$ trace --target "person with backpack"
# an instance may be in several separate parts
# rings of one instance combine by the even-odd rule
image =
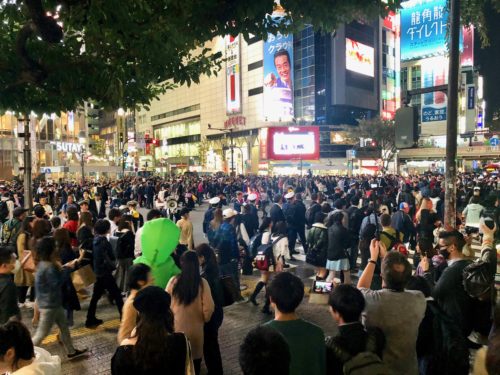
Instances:
[[[346,374],[350,375],[375,374],[386,374],[389,372],[381,360],[385,339],[383,333],[376,328],[365,329],[361,322],[361,315],[365,307],[365,301],[362,293],[353,286],[343,284],[335,288],[330,295],[328,301],[330,313],[338,326],[338,335],[325,338],[326,348],[327,374]]]
[[[446,374],[467,375],[469,372],[469,352],[466,341],[461,332],[460,328],[456,323],[453,318],[446,314],[431,297],[431,289],[429,284],[423,276],[412,276],[409,281],[406,287],[407,290],[414,290],[422,292],[426,298],[427,304],[425,314],[419,328],[416,347],[420,375],[437,375]]]
[[[268,227],[269,229],[263,233],[261,244],[258,249],[255,259],[256,268],[261,272],[261,278],[249,300],[256,306],[257,304],[256,297],[265,286],[266,288],[265,304],[261,311],[263,313],[270,314],[270,302],[267,290],[267,285],[271,276],[271,272],[270,268],[273,267],[273,271],[276,273],[282,272],[285,265],[285,259],[289,258],[289,254],[288,239],[286,235],[286,222],[279,222],[274,226],[272,228],[272,234],[270,230],[271,226]]]
[[[380,221],[382,226],[382,230],[380,234],[380,241],[384,243],[388,251],[392,250],[401,252],[407,255],[407,250],[403,243],[404,234],[396,230],[391,226],[391,216],[388,214],[382,214],[380,217]]]
[[[328,241],[328,235],[327,228],[324,224],[325,216],[322,212],[317,212],[312,227],[309,231],[307,237],[308,246],[309,250],[306,256],[306,262],[316,267],[316,280],[319,281],[326,279],[328,272],[326,268]]]

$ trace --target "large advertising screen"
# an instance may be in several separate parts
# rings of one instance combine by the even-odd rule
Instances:
[[[289,121],[294,117],[293,96],[293,36],[290,34],[283,34],[279,33],[276,35],[269,34],[268,39],[264,44],[264,60],[263,64],[264,74],[264,80],[263,84],[264,90],[264,118],[268,121]]]
[[[442,55],[446,54],[446,37],[447,31],[448,13],[446,5],[447,0],[412,0],[401,3],[401,61],[417,59],[430,56]]]
[[[445,57],[436,57],[434,58],[424,59],[421,64],[422,84],[422,88],[426,88],[435,86],[446,85],[448,80],[448,73],[447,65],[448,59]],[[421,119],[422,123],[437,121],[446,121],[447,105],[446,94],[440,91],[422,94],[422,112]]]
[[[277,127],[268,129],[268,158],[271,160],[291,160],[295,159],[310,160],[315,160],[319,159],[319,131],[318,127],[312,126],[302,126],[300,127]]]
[[[374,59],[374,48],[371,47],[348,38],[346,38],[346,69],[370,77],[374,77],[374,66],[375,68]]]

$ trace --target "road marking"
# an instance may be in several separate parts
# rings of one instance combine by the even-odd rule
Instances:
[[[120,319],[114,319],[106,322],[94,329],[83,327],[75,329],[70,329],[70,334],[72,338],[86,336],[94,333],[103,332],[107,329],[112,329],[119,328],[120,324]],[[42,343],[46,345],[57,343],[57,338],[58,332],[53,334],[49,335],[44,339]]]

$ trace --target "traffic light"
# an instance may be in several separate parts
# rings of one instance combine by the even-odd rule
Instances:
[[[373,140],[371,142],[371,147],[377,147],[377,142]]]

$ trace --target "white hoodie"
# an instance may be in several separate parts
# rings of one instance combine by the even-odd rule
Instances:
[[[10,374],[11,375],[61,375],[61,360],[59,356],[52,356],[49,352],[44,349],[35,346],[35,360],[31,364],[20,369]]]

